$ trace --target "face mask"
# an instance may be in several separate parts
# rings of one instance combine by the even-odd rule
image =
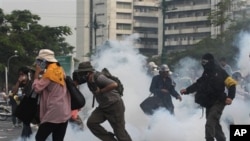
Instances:
[[[40,66],[41,69],[44,70],[45,70],[47,65],[47,61],[45,60],[37,59],[36,62],[37,65]]]
[[[78,84],[79,85],[87,82],[88,78],[87,72],[73,72],[73,80],[77,82]]]
[[[212,71],[215,67],[215,65],[213,61],[203,60],[201,62],[202,67],[203,65],[204,70],[208,71]]]

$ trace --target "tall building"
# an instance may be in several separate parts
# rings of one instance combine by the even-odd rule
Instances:
[[[89,58],[82,56],[88,54],[97,47],[103,44],[108,40],[119,40],[125,36],[127,36],[137,32],[140,35],[135,47],[139,49],[141,53],[151,56],[154,55],[161,55],[167,57],[169,53],[174,52],[182,51],[193,46],[195,44],[207,37],[215,37],[228,27],[230,23],[228,22],[222,25],[218,26],[211,25],[211,22],[208,17],[211,11],[218,10],[217,4],[223,0],[77,0],[77,50],[76,57],[80,60]],[[232,19],[244,18],[249,12],[249,0],[230,0],[231,4],[225,12],[224,16],[228,16]]]
[[[172,1],[166,1],[164,29],[165,29],[163,54],[167,54],[174,51],[179,51],[184,50],[191,47],[196,43],[205,38],[210,36],[211,32],[210,21],[207,19],[211,9],[211,4],[210,0],[174,0]]]
[[[138,33],[140,37],[135,47],[139,49],[144,54],[156,55],[158,51],[158,9],[157,5],[159,0],[77,0],[77,47],[76,56],[80,61],[88,59],[84,57],[97,47],[103,44],[108,40],[119,40],[126,36],[130,35],[134,33]]]

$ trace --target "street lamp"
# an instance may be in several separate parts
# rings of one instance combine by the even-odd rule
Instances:
[[[15,57],[18,57],[17,53],[19,52],[16,50],[14,52],[14,55],[10,56],[7,61],[7,67],[5,67],[5,73],[6,87],[6,94],[8,94],[8,80],[9,66],[10,60]]]

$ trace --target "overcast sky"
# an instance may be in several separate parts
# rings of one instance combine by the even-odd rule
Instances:
[[[73,35],[69,37],[67,37],[67,42],[74,46],[76,45],[75,29],[76,25],[76,0],[0,0],[0,7],[5,12],[3,13],[8,14],[14,10],[22,10],[26,9],[30,11],[34,14],[38,15],[41,17],[40,24],[44,25],[48,25],[52,27],[55,26],[68,26],[72,29]]]

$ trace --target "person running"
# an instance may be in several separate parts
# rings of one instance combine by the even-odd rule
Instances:
[[[201,64],[204,69],[203,73],[202,73],[201,77],[198,78],[196,82],[184,89],[181,89],[180,92],[182,94],[188,94],[196,92],[195,97],[195,102],[199,104],[206,109],[206,116],[205,133],[205,137],[206,141],[214,141],[215,139],[218,141],[226,141],[226,138],[220,124],[220,119],[222,114],[225,107],[225,105],[229,105],[233,103],[232,102],[235,96],[236,88],[236,81],[223,69],[215,62],[214,56],[210,53],[207,53],[203,55],[201,60]],[[225,93],[225,86],[228,90],[228,94]]]
[[[132,140],[125,128],[125,107],[122,99],[120,95],[116,89],[119,86],[116,82],[102,74],[98,74],[92,66],[90,62],[83,62],[79,64],[77,72],[82,75],[81,76],[82,80],[77,84],[82,84],[83,82],[87,82],[88,86],[88,87],[93,94],[99,104],[97,108],[93,111],[87,121],[87,125],[91,132],[102,141],[132,141]],[[104,128],[100,125],[105,121],[109,122],[115,133],[109,132]]]
[[[66,133],[66,129],[68,124],[68,120],[70,119],[71,115],[71,108],[70,95],[67,91],[67,89],[64,78],[65,78],[65,73],[63,69],[55,58],[53,51],[48,49],[41,49],[36,59],[36,69],[34,77],[34,81],[32,86],[35,92],[39,94],[40,98],[40,124],[37,132],[35,137],[36,141],[45,141],[51,133],[53,141],[63,141]]]
[[[154,76],[152,79],[150,87],[150,92],[154,94],[155,96],[159,97],[162,101],[163,106],[172,114],[174,114],[174,106],[172,100],[172,96],[181,101],[182,99],[180,95],[175,89],[175,84],[171,77],[170,76],[170,70],[168,66],[169,65],[164,64],[160,67],[159,71],[159,75]]]

